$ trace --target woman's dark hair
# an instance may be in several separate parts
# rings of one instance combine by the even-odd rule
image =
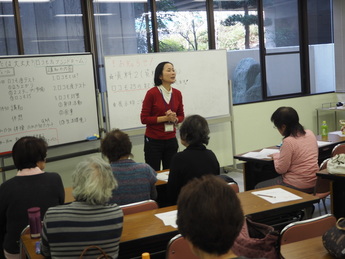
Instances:
[[[162,79],[161,81],[160,76],[162,76],[163,71],[165,64],[169,64],[174,65],[170,62],[166,61],[159,63],[156,68],[155,70],[154,79],[154,85],[157,86],[158,86],[162,84]]]
[[[37,167],[37,162],[45,161],[47,153],[47,144],[44,139],[31,136],[26,136],[19,139],[14,145],[12,149],[12,156],[15,167],[20,170],[27,168],[33,168]]]
[[[131,142],[128,135],[120,130],[118,128],[107,133],[104,139],[102,140],[101,145],[101,151],[103,155],[104,155],[108,158],[109,162],[114,162],[118,161],[121,157],[126,156],[131,156],[132,143]]]
[[[189,145],[198,144],[203,144],[207,145],[209,142],[209,133],[210,133],[208,125],[206,119],[199,115],[192,115],[190,116],[186,117],[180,128],[180,135],[181,139],[188,143]]]
[[[290,107],[280,107],[272,114],[271,119],[271,120],[278,129],[282,129],[282,126],[285,125],[285,129],[283,133],[283,134],[285,138],[291,135],[292,136],[296,137],[301,134],[305,136],[306,133],[303,126],[299,123],[299,118],[298,114],[294,108]]]
[[[183,187],[177,201],[177,223],[179,232],[195,246],[201,250],[210,254],[221,255],[228,253],[240,231],[244,221],[244,217],[240,201],[233,189],[223,180],[214,175],[206,175],[200,178],[194,178]]]

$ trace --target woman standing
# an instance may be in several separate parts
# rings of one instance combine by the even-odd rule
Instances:
[[[309,193],[312,193],[317,179],[316,173],[319,169],[318,164],[318,150],[317,139],[311,130],[305,130],[303,126],[299,123],[299,117],[296,111],[291,107],[280,107],[272,114],[271,119],[275,126],[283,137],[283,142],[279,153],[272,154],[275,170],[280,176],[260,183],[255,187],[258,188],[276,185],[283,185]]]
[[[161,162],[164,169],[169,169],[172,157],[177,153],[178,147],[178,143],[176,137],[176,125],[184,120],[184,112],[181,92],[171,86],[176,80],[176,73],[173,64],[169,62],[162,62],[156,66],[154,78],[155,87],[148,90],[144,99],[141,114],[141,122],[146,125],[145,137],[144,142],[145,162],[151,166],[156,171],[161,170]]]

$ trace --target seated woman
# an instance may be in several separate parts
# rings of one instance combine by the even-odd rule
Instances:
[[[271,119],[278,131],[284,138],[279,152],[272,155],[276,172],[282,175],[277,177],[260,183],[256,185],[256,188],[265,187],[275,185],[283,185],[309,193],[312,193],[317,179],[316,173],[319,169],[318,162],[318,150],[317,139],[311,130],[305,130],[303,126],[299,123],[299,117],[296,111],[290,107],[280,107],[272,114]]]
[[[44,256],[48,256],[54,258],[79,258],[83,250],[90,245],[95,245],[100,247],[109,255],[113,258],[117,258],[119,249],[119,242],[122,231],[123,215],[121,208],[115,204],[111,205],[106,204],[112,195],[112,190],[117,187],[117,183],[113,175],[109,164],[99,157],[92,157],[79,163],[72,175],[73,185],[73,194],[75,201],[69,204],[64,205],[51,208],[47,211],[43,221],[43,225],[41,245],[41,252]],[[91,258],[96,258],[95,251]]]
[[[27,210],[32,207],[40,207],[42,218],[49,207],[59,205],[64,203],[64,196],[65,196],[63,184],[60,176],[56,173],[51,173],[43,171],[46,164],[47,144],[43,139],[29,136],[26,136],[19,139],[14,145],[12,149],[12,156],[14,164],[18,171],[16,176],[6,181],[0,185],[0,240],[3,246],[4,252],[6,258],[20,258],[19,253],[19,241],[21,232],[29,223]]]
[[[111,203],[116,203],[119,205],[123,205],[140,201],[157,198],[157,192],[155,184],[157,180],[156,176],[157,174],[147,163],[137,163],[129,158],[133,155],[131,154],[132,144],[128,136],[128,135],[118,129],[116,129],[107,133],[101,144],[101,153],[106,156],[111,164],[112,171],[118,183],[118,189],[114,190],[112,197],[110,200]]]
[[[204,175],[211,174],[216,175],[220,175],[220,168],[219,163],[214,153],[210,150],[206,149],[206,146],[209,142],[209,133],[210,133],[207,121],[199,115],[193,115],[186,118],[180,128],[180,133],[181,143],[187,148],[183,151],[178,153],[173,157],[170,169],[169,177],[167,185],[167,192],[169,200],[172,204],[176,204],[177,199],[181,189],[188,182],[194,178],[198,178]]]

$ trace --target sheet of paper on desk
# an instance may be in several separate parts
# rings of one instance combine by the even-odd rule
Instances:
[[[334,132],[329,132],[329,134],[332,134],[337,135],[341,137],[345,137],[345,135],[343,135],[341,131],[332,131]]]
[[[324,141],[317,141],[318,147],[320,147],[325,146],[330,144],[332,142]]]
[[[164,225],[168,226],[169,225],[175,228],[177,228],[176,222],[177,216],[177,210],[173,210],[175,211],[170,211],[168,212],[155,214],[155,216],[162,220],[164,224]]]
[[[254,191],[251,193],[273,204],[281,202],[285,202],[295,200],[302,199],[302,197],[296,195],[281,188],[275,188],[266,190],[258,191]]]
[[[169,175],[169,171],[167,171],[165,172],[157,173],[157,179],[162,181],[166,181],[167,183]]]
[[[260,159],[263,159],[268,158],[266,159],[272,158],[267,156],[275,153],[279,153],[280,152],[279,149],[263,149],[259,152],[249,152],[241,156],[246,157],[248,157]]]

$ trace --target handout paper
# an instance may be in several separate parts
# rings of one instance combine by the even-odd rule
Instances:
[[[285,202],[295,200],[302,199],[302,197],[296,195],[281,188],[275,188],[266,190],[258,191],[253,191],[252,194],[257,196],[273,204],[281,202]]]
[[[176,220],[177,218],[177,210],[175,210],[171,211],[162,213],[155,214],[155,216],[162,220],[164,224],[164,225],[169,226],[169,225],[175,228],[177,228]]]
[[[337,135],[341,137],[345,137],[344,133],[343,135],[341,131],[332,131],[334,132],[329,132],[329,134],[332,134]]]
[[[166,172],[157,173],[157,179],[160,180],[167,182],[168,180],[169,175],[169,171],[164,171]]]
[[[267,156],[275,153],[279,153],[281,151],[278,149],[262,149],[261,151],[257,152],[249,152],[241,156],[246,157],[248,157],[260,159],[269,159],[272,158]]]
[[[330,144],[332,142],[324,141],[317,141],[318,147],[320,147],[325,146]]]

